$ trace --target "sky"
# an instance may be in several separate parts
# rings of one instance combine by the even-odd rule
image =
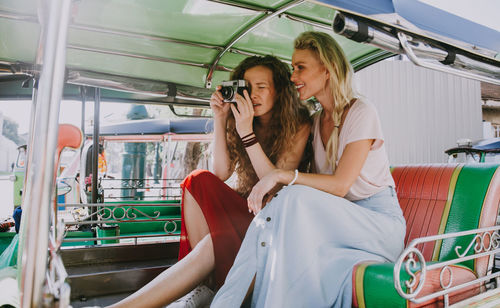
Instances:
[[[30,117],[31,101],[0,101],[0,113],[4,116],[16,121],[19,125],[18,130],[18,134],[23,134],[28,132],[29,126],[28,128]],[[61,105],[59,119],[59,123],[67,123],[75,125],[79,127],[81,126],[81,103],[78,101],[64,101]],[[126,106],[122,106],[122,104],[115,103],[111,104],[101,103],[101,121],[114,117],[121,116],[128,111],[130,104]],[[87,125],[89,120],[93,119],[93,102],[87,102],[86,113]]]
[[[0,101],[0,113],[2,113],[5,119],[7,117],[15,121],[19,124],[18,131],[19,134],[23,134],[28,132],[29,126],[28,128],[30,117],[31,101]],[[61,104],[60,115],[59,123],[70,123],[75,125],[80,126],[81,120],[81,108],[80,102],[68,101]]]
[[[419,1],[467,19],[493,29],[500,31],[500,0],[421,0]]]
[[[28,128],[29,117],[29,113],[31,102],[23,101],[0,101],[0,113],[3,114],[4,118],[9,118],[16,121],[19,125],[18,132],[21,134],[27,132]]]

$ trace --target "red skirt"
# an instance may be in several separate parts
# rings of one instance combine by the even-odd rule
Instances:
[[[181,187],[184,193],[186,188],[198,203],[203,213],[209,228],[213,244],[215,260],[215,282],[218,289],[222,286],[238,252],[247,229],[254,216],[254,215],[248,212],[247,200],[242,197],[231,188],[210,172],[205,170],[195,170],[182,182]],[[191,249],[186,228],[184,223],[181,223],[181,230],[179,260],[180,260],[189,253]],[[181,206],[181,216],[182,222],[184,222],[184,210]]]

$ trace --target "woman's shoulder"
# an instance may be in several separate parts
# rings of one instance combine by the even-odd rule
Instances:
[[[352,105],[351,108],[352,109],[365,110],[376,110],[375,106],[368,100],[365,98],[355,98],[355,100]]]
[[[355,102],[352,105],[350,109],[350,113],[357,118],[357,117],[374,116],[378,117],[378,113],[376,108],[372,103],[367,100],[363,98],[357,98]]]

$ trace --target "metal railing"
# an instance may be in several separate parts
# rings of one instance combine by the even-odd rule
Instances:
[[[136,245],[140,240],[173,241],[178,241],[181,220],[180,217],[162,217],[161,213],[157,208],[179,207],[181,203],[133,203],[122,202],[118,203],[69,204],[58,204],[59,208],[71,209],[64,220],[65,230],[79,229],[83,226],[94,226],[101,230],[114,229],[112,236],[98,234],[95,236],[70,238],[66,236],[62,241],[63,243],[93,242],[98,245],[120,243],[124,240],[132,240]],[[118,224],[150,223],[153,222],[164,222],[162,230],[144,230],[136,232],[129,232],[125,235],[122,235]],[[155,209],[150,213],[146,213],[148,207]],[[178,216],[176,215],[167,215],[170,216]]]
[[[101,185],[103,192],[104,201],[125,200],[135,199],[144,200],[149,200],[153,199],[160,200],[181,200],[181,191],[180,184],[183,179],[176,178],[162,179],[155,179],[151,178],[141,179],[114,179],[106,178],[101,180]]]
[[[397,291],[401,297],[415,303],[419,304],[442,296],[444,301],[444,307],[449,307],[450,295],[454,292],[475,286],[484,285],[490,281],[495,281],[497,286],[500,272],[493,273],[491,268],[488,268],[485,275],[476,278],[462,283],[453,284],[453,271],[450,266],[459,264],[466,261],[477,260],[484,257],[488,258],[490,266],[495,254],[500,252],[500,232],[499,234],[500,226],[491,227],[419,238],[412,241],[397,260],[394,269],[394,284]],[[447,239],[465,237],[473,236],[467,247],[457,246],[453,248],[457,257],[449,260],[427,263],[422,252],[416,247],[428,242],[441,241]],[[420,295],[421,292],[426,282],[427,274],[434,270],[439,271],[439,279],[440,289],[431,293]],[[405,291],[402,287],[400,277],[404,272],[410,276],[408,280],[404,281]]]

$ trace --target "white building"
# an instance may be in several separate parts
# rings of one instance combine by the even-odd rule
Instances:
[[[356,75],[356,81],[359,92],[376,106],[380,116],[386,140],[386,145],[391,165],[418,163],[447,163],[447,156],[443,151],[455,146],[458,139],[467,138],[473,140],[482,139],[483,132],[480,82],[415,66],[408,61],[386,60],[359,71]]]

